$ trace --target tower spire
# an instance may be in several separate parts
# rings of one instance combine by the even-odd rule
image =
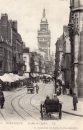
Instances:
[[[43,10],[43,17],[44,19],[46,15],[45,12],[45,7]]]

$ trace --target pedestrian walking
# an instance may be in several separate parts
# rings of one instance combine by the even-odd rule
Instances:
[[[35,87],[36,87],[36,93],[38,93],[39,89],[39,87],[37,83]]]
[[[73,104],[74,110],[77,110],[77,107],[78,99],[75,93],[74,92],[73,99]]]
[[[5,100],[4,95],[2,91],[0,89],[0,104],[2,110]]]
[[[0,83],[0,89],[2,92],[2,85]]]

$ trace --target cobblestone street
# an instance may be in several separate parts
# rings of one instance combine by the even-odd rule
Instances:
[[[40,107],[41,101],[44,101],[46,96],[48,95],[52,98],[54,87],[53,88],[53,83],[43,84],[42,82],[40,83],[39,84],[39,91],[38,95],[36,92],[33,94],[27,93],[27,88],[22,89],[18,91],[12,92],[5,92],[4,90],[5,99],[6,99],[5,103],[4,108],[0,110],[0,123],[3,124],[3,122],[8,122],[12,124],[13,125],[12,123],[16,123],[14,122],[21,123],[25,123],[26,126],[26,123],[38,122],[42,122],[40,111]],[[44,115],[44,117],[43,122],[47,122],[49,124],[50,122],[48,121],[51,121],[51,123],[56,124],[57,127],[58,123],[60,123],[58,124],[64,127],[64,122],[68,124],[67,125],[71,126],[74,125],[75,121],[79,121],[79,124],[82,120],[82,117],[77,116],[69,114],[63,113],[62,114],[62,118],[63,119],[59,120],[57,113],[53,113],[55,114],[52,114],[51,119],[48,115]],[[58,98],[61,100],[61,97]],[[78,127],[77,125],[76,127]],[[64,104],[63,105],[64,107]]]

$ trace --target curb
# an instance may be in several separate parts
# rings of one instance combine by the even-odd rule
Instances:
[[[82,102],[83,102],[81,99],[77,99]]]
[[[77,116],[83,117],[83,115],[76,114],[69,112],[65,111],[61,111],[64,113],[72,115]]]
[[[76,114],[69,112],[62,110],[63,113],[70,114],[71,115],[83,117],[83,115]],[[79,99],[78,98],[79,101],[83,102],[83,101],[82,101]]]

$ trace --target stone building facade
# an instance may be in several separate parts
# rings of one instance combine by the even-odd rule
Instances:
[[[81,33],[83,29],[83,0],[70,0],[70,11],[69,26],[69,32],[71,44],[71,85],[74,87],[72,88],[74,92],[79,96],[77,97],[83,97],[83,76],[79,76],[83,74],[82,70],[83,71],[82,69],[81,70],[81,71],[79,70],[83,67],[83,63],[81,58],[82,56],[82,50],[80,49],[82,46],[83,41],[80,40],[82,40],[81,35],[82,37],[82,33]]]
[[[63,53],[63,35],[59,38],[58,39],[55,45],[56,45],[56,49],[55,60],[55,66],[56,76],[58,76],[61,72],[61,65]]]
[[[63,71],[64,81],[65,87],[69,89],[71,93],[71,86],[72,88],[71,83],[71,51],[70,40],[69,35],[68,26],[63,26],[63,54],[62,59],[61,70]]]
[[[42,55],[41,55],[36,52],[30,52],[30,72],[33,73],[39,73],[42,74],[40,73],[45,73],[45,61]]]
[[[24,47],[23,50],[23,60],[25,61],[24,70],[25,73],[29,73],[30,71],[30,61],[29,48],[28,47]]]
[[[8,20],[8,15],[6,14],[1,14],[0,25],[0,47],[2,47],[1,49],[3,53],[2,53],[4,58],[3,57],[3,61],[4,61],[4,59],[5,57],[5,62],[4,62],[2,62],[2,55],[0,58],[0,62],[1,60],[0,64],[2,64],[3,68],[4,68],[6,69],[2,69],[0,71],[1,73],[8,72],[19,73],[17,74],[22,75],[23,73],[23,66],[24,64],[22,51],[23,49],[23,43],[21,35],[19,34],[17,28],[18,28],[17,25],[17,21]],[[4,43],[3,45],[1,44]],[[6,68],[4,67],[6,66]]]
[[[67,87],[70,91],[71,89],[71,53],[70,44],[70,40],[69,35],[68,26],[64,25],[66,26],[63,26],[63,33],[58,39],[56,43],[56,47],[55,62],[55,69],[56,79],[63,81],[62,82],[62,84],[64,84],[66,89]]]
[[[12,48],[11,43],[6,40],[4,39],[6,38],[0,37],[0,75],[1,75],[7,72],[12,72]]]

